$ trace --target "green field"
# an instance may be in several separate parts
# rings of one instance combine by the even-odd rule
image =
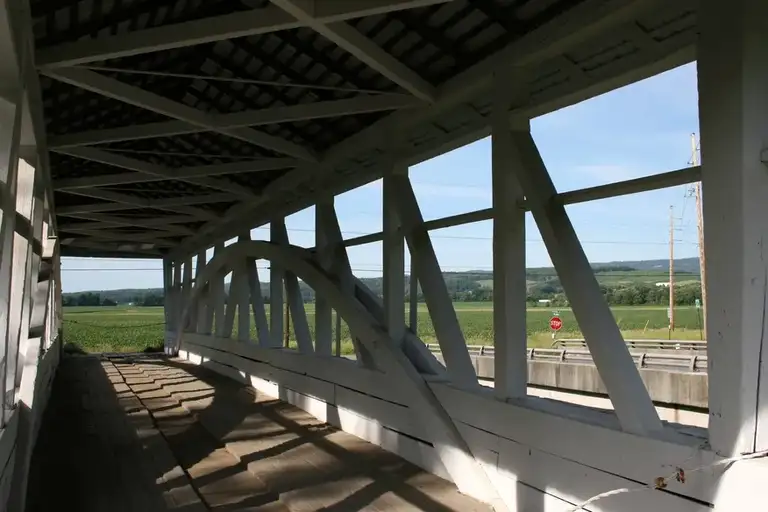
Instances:
[[[64,307],[64,338],[66,343],[75,345],[86,352],[133,352],[162,348],[164,333],[164,313],[161,307],[130,308],[126,307]],[[656,306],[612,307],[616,320],[626,338],[669,338],[666,308]],[[492,304],[488,302],[462,302],[455,304],[456,313],[468,344],[479,345],[491,345],[493,338],[493,325]],[[529,346],[546,347],[553,342],[548,326],[553,308],[529,308],[527,316],[527,327]],[[676,307],[676,329],[672,335],[673,339],[700,339],[698,311],[692,307]],[[418,334],[425,342],[432,343],[437,341],[425,304],[419,304]],[[566,308],[558,308],[564,327],[557,337],[582,337],[572,312]],[[342,353],[352,353],[351,339],[346,325],[342,321]],[[308,303],[306,309],[310,330],[314,336],[314,306]],[[291,345],[295,345],[295,335],[291,332]],[[251,338],[256,339],[255,330],[252,326]]]

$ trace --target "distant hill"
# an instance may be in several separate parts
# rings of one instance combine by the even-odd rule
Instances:
[[[592,265],[596,267],[610,267],[619,266],[630,267],[636,270],[669,272],[669,259],[659,259],[657,260],[623,261],[611,262]],[[691,258],[682,258],[674,260],[674,267],[676,272],[692,273],[698,275],[700,271],[698,258],[693,257]]]
[[[643,289],[639,292],[647,297],[654,296],[653,301],[663,301],[661,283],[668,283],[669,260],[641,260],[639,261],[620,261],[592,264],[600,285],[614,289],[632,287]],[[65,305],[75,305],[88,306],[117,303],[123,305],[155,305],[162,304],[163,289],[158,288],[152,289],[128,289],[67,293],[63,293]],[[472,270],[460,272],[447,272],[443,274],[448,289],[454,300],[465,301],[491,301],[493,289],[493,273],[486,270]],[[526,274],[528,293],[531,300],[561,297],[563,290],[554,268],[550,267],[527,268]],[[687,282],[698,285],[699,277],[698,258],[684,258],[675,260],[676,281],[682,286]],[[383,287],[382,278],[376,277],[360,279],[374,292],[381,295]],[[300,286],[305,302],[314,300],[314,291],[302,282]],[[262,283],[262,294],[266,299],[269,295],[269,283]],[[409,286],[406,275],[406,294]],[[229,282],[225,286],[228,292]]]

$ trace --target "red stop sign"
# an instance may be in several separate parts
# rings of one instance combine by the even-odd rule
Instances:
[[[562,326],[562,321],[559,317],[555,316],[550,319],[549,324],[551,329],[555,331],[557,331],[561,330]]]

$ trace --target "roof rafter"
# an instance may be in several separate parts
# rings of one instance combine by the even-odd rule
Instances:
[[[133,195],[95,188],[79,188],[81,189],[69,190],[68,193],[123,204],[131,208],[149,208],[158,209],[187,214],[200,219],[214,220],[218,217],[211,213],[201,209],[188,206],[182,203],[172,204],[158,204],[158,201],[143,198]],[[229,193],[229,199],[233,200],[232,195]],[[173,198],[176,199],[184,199],[182,198]]]
[[[203,176],[185,176],[176,172],[176,169],[170,168],[131,158],[107,151],[90,147],[82,147],[59,151],[62,153],[71,156],[108,165],[126,169],[145,175],[154,180],[178,180],[231,193],[236,196],[247,198],[257,197],[256,193],[245,187],[231,182]],[[98,183],[97,177],[88,177],[76,180],[84,186],[75,188],[84,188],[103,185]],[[108,179],[113,176],[103,176]],[[60,189],[60,184],[55,188]]]
[[[435,87],[364,35],[343,21],[329,23],[321,18],[317,17],[317,12],[322,12],[323,5],[327,0],[269,0],[274,4],[340,47],[353,55],[358,59],[410,92],[415,96],[423,100],[433,102],[435,97]]]
[[[325,101],[239,112],[230,114],[209,115],[209,123],[216,128],[233,128],[254,126],[375,112],[423,106],[422,102],[410,96],[394,94],[368,95],[346,99]],[[102,130],[96,130],[70,134],[52,138],[49,144],[49,148],[57,148],[177,135],[207,131],[211,129],[199,126],[193,126],[183,121],[167,121]]]
[[[167,218],[155,218],[151,219],[131,218],[92,213],[93,214],[80,214],[72,215],[72,217],[88,220],[92,222],[64,223],[60,225],[61,229],[100,229],[106,226],[118,227],[122,226],[129,227],[145,227],[151,229],[171,232],[180,235],[185,235],[194,234],[194,230],[186,227],[175,224],[174,222],[192,222],[197,220],[188,216],[181,215]]]
[[[72,194],[103,199],[110,202],[103,203],[66,206],[57,208],[56,213],[60,216],[65,216],[73,214],[127,210],[142,208],[178,211],[185,206],[224,202],[232,202],[232,196],[228,193],[221,193],[205,195],[184,196],[161,199],[148,199],[95,189],[83,190],[78,188],[78,191],[67,191]],[[195,209],[194,217],[201,215],[206,218],[217,217],[202,210]],[[115,194],[122,196],[120,201],[117,200]],[[189,215],[188,211],[180,212]]]
[[[156,112],[197,127],[194,131],[214,131],[267,149],[312,162],[317,162],[317,156],[307,149],[290,141],[248,128],[221,128],[214,126],[213,116],[191,107],[168,99],[148,91],[86,69],[76,68],[43,70],[44,74],[59,81],[117,100],[142,108]]]
[[[264,8],[212,17],[131,32],[124,34],[63,44],[38,52],[35,60],[39,67],[63,67],[213,42],[302,27],[305,23],[275,6],[270,5]],[[452,0],[367,0],[363,2],[351,2],[347,0],[321,0],[313,12],[313,19],[323,23],[338,22],[348,19],[447,2]]]
[[[55,184],[55,190],[63,190],[101,186],[108,186],[159,181],[170,179],[185,180],[189,178],[258,172],[292,168],[296,166],[298,160],[287,158],[275,158],[269,159],[228,163],[169,169],[162,168],[162,172],[157,174],[150,174],[138,172],[133,172],[57,180]],[[89,157],[91,148],[72,148],[68,149],[54,150],[55,152],[72,156],[92,160]],[[168,171],[172,171],[172,175],[164,175]],[[115,153],[109,153],[110,157]]]
[[[388,117],[334,147],[326,153],[320,166],[303,165],[266,186],[264,196],[277,195],[282,191],[295,188],[303,183],[311,176],[317,176],[364,148],[381,147],[381,141],[393,132],[407,130],[420,123],[427,122],[489,89],[491,85],[492,72],[503,64],[509,66],[529,66],[556,56],[572,46],[588,39],[596,34],[619,28],[660,0],[616,0],[608,2],[601,0],[587,0],[566,13],[565,18],[548,22],[489,56],[440,86],[436,103],[412,113],[396,114]],[[265,201],[234,204],[220,219],[204,224],[194,236],[183,241],[180,247],[171,251],[182,253],[199,244],[209,244],[232,232],[232,226],[245,215],[253,216],[256,211]]]

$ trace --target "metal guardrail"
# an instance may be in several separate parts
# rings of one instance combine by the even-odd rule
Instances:
[[[626,339],[625,343],[630,350],[634,349],[647,350],[660,350],[664,351],[669,350],[702,351],[706,351],[707,345],[707,341],[684,340],[646,339]],[[551,346],[554,348],[588,348],[584,339],[556,339]]]
[[[695,351],[681,353],[673,350],[668,350],[652,352],[629,350],[636,365],[640,368],[654,369],[671,371],[705,373],[707,369],[708,360],[707,356]],[[594,364],[590,353],[587,349],[579,348],[529,348],[527,352],[527,360],[558,362],[581,364]],[[493,357],[495,353],[493,346],[475,345],[468,345],[470,355]],[[437,353],[441,352],[439,345],[435,344],[426,344],[430,351]]]

